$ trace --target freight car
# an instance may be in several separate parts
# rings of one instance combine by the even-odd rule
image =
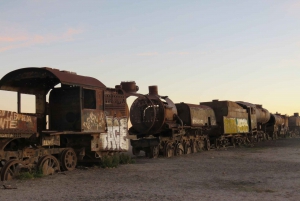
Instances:
[[[52,174],[60,170],[73,170],[76,166],[78,161],[84,161],[86,162],[98,160],[104,155],[109,155],[128,150],[127,130],[128,108],[126,100],[130,93],[135,93],[138,89],[134,82],[123,82],[114,88],[108,88],[101,82],[94,78],[77,75],[76,73],[50,68],[37,68],[32,67],[15,70],[5,75],[0,81],[0,90],[4,90],[16,92],[17,102],[17,112],[0,110],[0,156],[1,180],[8,180],[14,178],[20,171],[34,168],[41,169],[44,175]],[[21,100],[22,94],[29,94],[35,96],[35,113],[22,113],[22,107]]]

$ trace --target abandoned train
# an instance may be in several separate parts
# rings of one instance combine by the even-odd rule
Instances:
[[[214,100],[210,102],[201,102],[200,105],[183,103],[174,104],[173,101],[166,96],[159,96],[157,86],[149,86],[149,94],[145,95],[140,95],[133,103],[130,109],[130,118],[132,125],[129,131],[133,154],[137,156],[142,149],[150,158],[154,158],[161,154],[168,157],[196,152],[203,149],[208,150],[211,148],[217,148],[231,145],[232,146],[249,143],[252,144],[256,141],[267,139],[276,139],[281,136],[286,136],[292,134],[289,131],[289,123],[293,125],[294,133],[299,133],[300,121],[298,114],[290,118],[286,115],[277,114],[272,114],[260,105],[253,104],[241,101],[234,102],[232,101],[222,101]]]
[[[42,170],[43,174],[52,174],[60,169],[65,170],[73,170],[76,166],[78,161],[94,161],[100,158],[104,155],[127,151],[129,145],[127,137],[128,129],[127,130],[128,109],[126,98],[139,89],[134,82],[123,82],[114,88],[108,88],[98,80],[90,77],[80,76],[75,73],[46,67],[42,68],[35,68],[31,67],[15,70],[5,75],[0,81],[0,90],[12,91],[16,92],[17,102],[17,112],[0,110],[0,158],[1,180],[8,180],[13,178],[23,169],[37,168]],[[35,113],[22,113],[22,109],[21,100],[22,94],[29,94],[35,96]]]

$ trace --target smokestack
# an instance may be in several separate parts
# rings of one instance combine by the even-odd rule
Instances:
[[[158,95],[158,87],[155,85],[147,87],[149,88],[149,95]]]

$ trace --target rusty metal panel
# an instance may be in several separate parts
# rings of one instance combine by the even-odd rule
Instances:
[[[179,118],[182,120],[184,125],[191,126],[196,126],[194,127],[203,126],[216,125],[216,121],[215,116],[213,109],[207,106],[203,105],[199,105],[183,103],[179,103],[181,104],[176,104],[177,109]]]
[[[44,67],[44,68],[31,67],[29,68],[23,68],[12,71],[5,75],[0,81],[0,90],[17,91],[23,93],[33,94],[37,94],[42,91],[47,92],[55,86],[60,83],[64,85],[79,86],[91,88],[100,88],[105,89],[106,87],[103,83],[96,79],[91,77],[76,75],[78,74],[67,71],[63,71],[56,69]]]
[[[252,113],[256,115],[256,122],[259,123],[263,124],[267,123],[270,119],[270,114],[268,110],[262,107],[262,105],[254,104],[242,101],[237,101],[237,103],[246,109],[248,107],[250,107],[252,109]],[[253,117],[252,118],[253,120]]]
[[[203,126],[211,124],[212,125],[216,125],[216,124],[215,116],[213,110],[207,106],[193,105],[195,106],[190,106],[191,123],[192,126]],[[210,123],[209,121],[210,118]]]
[[[119,117],[124,116],[128,116],[128,107],[126,103],[126,97],[124,94],[120,93],[114,89],[108,89],[104,91],[104,102],[105,112],[107,116],[114,116]]]
[[[98,132],[104,132],[105,130],[105,123],[104,112],[101,110],[91,110],[87,109],[82,111],[82,116],[83,114],[82,121],[82,128],[84,132],[89,132],[93,131]]]
[[[256,114],[251,114],[251,128],[253,129],[257,129],[257,121]]]
[[[17,134],[19,135],[26,134],[27,138],[31,134],[37,133],[37,118],[33,116],[18,113],[9,111],[0,110],[0,137],[7,137],[11,136],[11,137],[15,136],[10,134]]]
[[[55,146],[60,146],[60,135],[55,135],[53,136],[43,136],[42,139],[42,146],[52,146],[57,145]]]
[[[52,73],[59,79],[62,84],[73,85],[89,87],[96,88],[106,88],[106,87],[103,83],[96,79],[91,77],[77,75],[77,74],[73,72],[60,70],[46,67],[42,68]]]
[[[127,140],[128,130],[127,122],[128,118],[126,117],[118,118],[110,117],[106,117],[107,127],[107,132],[105,133],[101,133],[98,135],[92,135],[94,136],[91,142],[91,150],[94,151],[128,151],[129,147],[128,138]]]

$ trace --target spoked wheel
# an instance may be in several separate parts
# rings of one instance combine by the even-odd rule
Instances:
[[[191,140],[190,144],[191,146],[190,145],[191,149],[191,153],[197,153],[197,142],[195,140]]]
[[[189,154],[193,151],[191,151],[191,147],[189,142],[185,142],[184,147],[185,154]]]
[[[140,153],[140,149],[136,148],[137,147],[132,147],[132,154],[135,156],[139,156]]]
[[[1,172],[1,179],[2,181],[11,180],[15,178],[18,176],[22,168],[25,168],[25,166],[22,161],[14,159],[10,160],[2,167]]]
[[[180,156],[180,155],[184,154],[184,148],[182,144],[183,143],[177,143],[175,149],[175,154],[176,156]]]
[[[234,137],[231,137],[231,145],[235,148],[236,141]]]
[[[40,171],[42,171],[43,175],[53,175],[55,173],[60,171],[60,167],[59,162],[54,156],[50,155],[46,155],[46,156],[41,157],[38,162],[38,164],[37,166]]]
[[[70,148],[68,148],[62,151],[60,159],[61,161],[62,170],[67,171],[69,171],[74,170],[77,164],[77,157],[75,152],[74,149]]]
[[[215,139],[215,147],[216,149],[220,149],[220,143],[218,139]]]
[[[152,158],[157,158],[159,154],[159,146],[151,146],[150,148],[149,157]]]
[[[172,144],[171,143],[167,143],[164,148],[164,156],[166,157],[170,157],[174,156],[174,148]]]
[[[209,139],[205,139],[205,148],[206,150],[210,150],[210,140]]]
[[[204,142],[201,140],[196,140],[195,143],[196,141],[196,146],[197,152],[199,152],[203,150],[204,148]]]

